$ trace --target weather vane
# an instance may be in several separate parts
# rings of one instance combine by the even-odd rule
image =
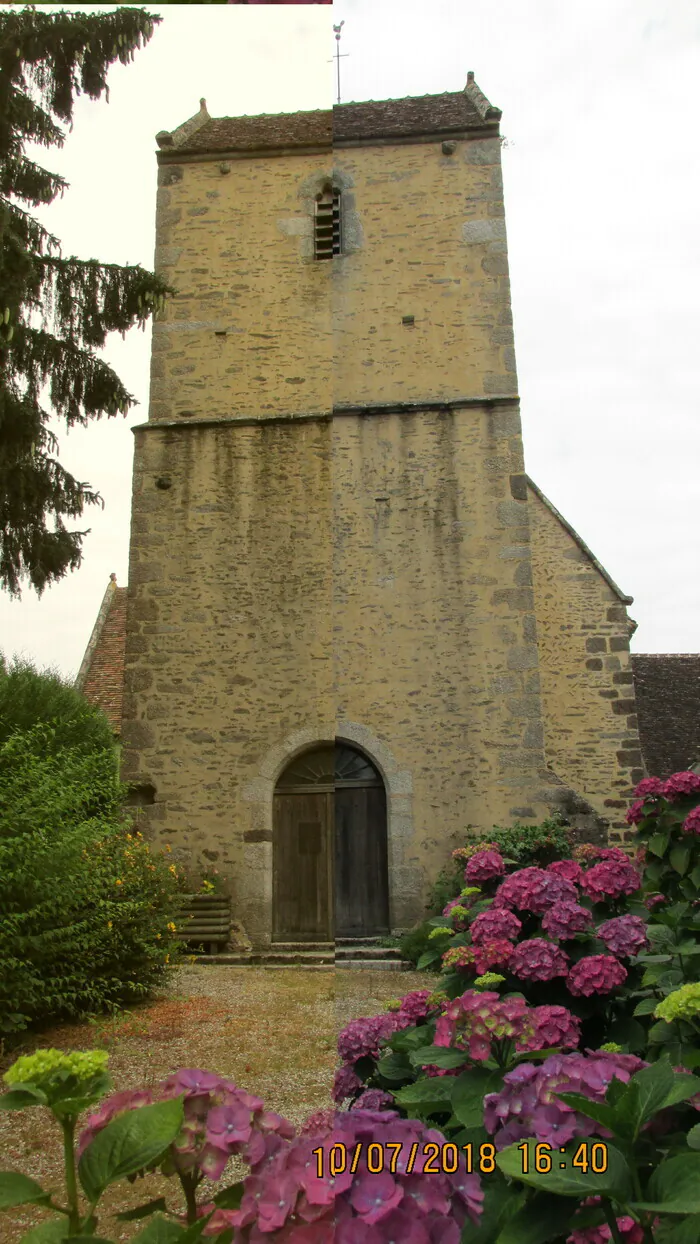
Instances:
[[[337,67],[337,103],[340,104],[340,73],[339,60],[341,56],[345,57],[350,54],[341,54],[339,49],[341,34],[341,27],[345,24],[343,19],[338,25],[334,25],[333,28],[337,45],[336,55],[331,60],[335,59]]]

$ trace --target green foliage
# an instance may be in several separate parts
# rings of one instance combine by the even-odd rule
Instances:
[[[430,951],[436,950],[436,942],[428,940],[433,927],[429,922],[425,921],[409,931],[400,938],[399,945],[402,958],[413,962],[417,964],[423,955]],[[440,967],[439,954],[434,965],[435,971]],[[420,970],[432,970],[426,968]]]
[[[0,1032],[10,1033],[40,1019],[81,1016],[145,996],[162,975],[178,948],[168,927],[177,904],[177,879],[164,857],[152,851],[121,813],[125,788],[119,784],[115,751],[62,746],[59,725],[39,722],[26,731],[16,731],[0,747]]]
[[[482,835],[480,839],[496,845],[503,856],[516,862],[519,867],[537,866],[544,867],[553,861],[571,857],[571,843],[567,827],[560,816],[555,815],[535,825],[524,825],[516,821],[511,828],[502,828],[496,827],[487,835]]]
[[[6,742],[15,730],[26,731],[39,722],[55,722],[59,728],[58,739],[61,747],[69,747],[91,752],[108,751],[114,749],[114,737],[111,725],[104,714],[89,704],[73,683],[54,670],[38,671],[32,662],[15,657],[9,666],[0,652],[0,745]]]
[[[54,414],[65,419],[67,428],[106,415],[125,414],[135,402],[111,367],[94,352],[103,346],[109,333],[145,324],[174,290],[154,274],[138,267],[61,256],[60,243],[26,209],[49,204],[68,187],[64,179],[29,160],[23,152],[28,142],[61,147],[66,136],[59,122],[72,123],[74,96],[83,93],[95,100],[108,95],[106,72],[114,60],[128,65],[137,49],[151,38],[158,18],[141,9],[124,7],[109,13],[72,13],[30,7],[0,11],[0,583],[18,598],[20,579],[26,575],[38,594],[80,563],[83,532],[67,530],[62,520],[80,518],[87,504],[103,504],[100,495],[68,473],[57,460],[58,442],[46,425]],[[46,388],[50,410],[40,403]]]

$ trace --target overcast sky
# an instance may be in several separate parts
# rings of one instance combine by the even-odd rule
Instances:
[[[63,242],[64,253],[153,267],[156,175],[155,132],[174,128],[197,111],[203,95],[212,116],[302,111],[330,106],[335,99],[333,22],[342,20],[341,102],[404,97],[463,89],[469,69],[484,92],[503,112],[505,200],[526,469],[634,602],[628,611],[638,623],[633,652],[699,652],[700,622],[700,255],[699,228],[700,0],[502,0],[491,6],[458,0],[336,0],[332,10],[314,6],[146,6],[164,20],[130,66],[110,69],[110,103],[80,100],[63,150],[27,152],[71,182],[65,197],[41,212],[41,219]],[[79,529],[89,527],[82,567],[38,597],[25,585],[20,603],[0,591],[0,649],[76,675],[112,570],[121,586],[127,582],[133,436],[129,427],[147,418],[150,329],[110,340],[104,354],[140,402],[130,413],[70,432],[55,422],[61,463],[104,496],[105,510],[88,506]]]

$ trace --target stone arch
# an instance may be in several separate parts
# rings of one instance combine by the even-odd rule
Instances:
[[[242,798],[250,813],[242,832],[244,892],[239,899],[240,918],[254,945],[265,946],[271,944],[272,924],[272,826],[274,790],[280,775],[295,757],[307,750],[339,741],[345,742],[366,754],[383,778],[387,796],[387,836],[390,927],[393,933],[408,928],[419,918],[422,910],[421,897],[425,882],[423,871],[409,862],[409,855],[413,834],[413,786],[411,773],[400,766],[390,747],[366,726],[342,720],[337,726],[335,736],[322,727],[305,727],[293,732],[268,751],[261,760],[257,778],[243,786]]]

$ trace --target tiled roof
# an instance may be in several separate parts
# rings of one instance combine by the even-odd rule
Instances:
[[[110,721],[115,734],[120,734],[121,724],[125,650],[127,588],[117,588],[115,576],[111,576],[75,685],[90,703],[102,709]]]
[[[156,136],[163,153],[209,153],[314,146],[323,146],[366,139],[390,139],[486,128],[489,132],[496,131],[501,112],[491,105],[475,83],[470,72],[464,91],[387,100],[355,102],[334,106],[332,110],[217,118],[209,117],[205,100],[200,100],[200,111],[172,132],[163,131]]]
[[[639,654],[635,653],[631,655],[642,753],[648,774],[665,779],[672,773],[690,768],[700,757],[700,654]]]

